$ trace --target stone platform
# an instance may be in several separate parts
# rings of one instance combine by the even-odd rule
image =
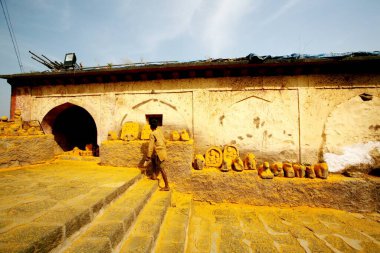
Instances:
[[[180,193],[175,190],[168,192],[158,191],[159,187],[158,183],[143,176],[138,168],[100,166],[95,162],[58,160],[51,163],[24,167],[17,169],[5,169],[0,171],[0,246],[0,252],[51,252],[55,253],[70,252],[206,252],[380,252],[380,217],[378,213],[353,213],[331,209],[304,207],[285,208],[275,207],[257,207],[240,204],[209,204],[204,202],[192,201],[192,195]],[[242,173],[239,177],[249,176],[253,173]],[[221,175],[225,176],[234,175],[232,171]]]
[[[364,212],[380,211],[380,178],[376,177],[358,178],[350,178],[331,173],[327,180],[322,179],[294,178],[275,178],[271,180],[264,180],[257,175],[257,171],[249,171],[237,172],[233,171],[223,172],[215,168],[207,168],[200,171],[192,169],[193,149],[193,142],[167,141],[168,155],[166,169],[170,183],[179,191],[193,194],[194,199],[202,201],[220,203],[224,202],[246,204],[260,206],[281,206],[286,207],[303,206],[333,208],[347,211]],[[100,154],[101,164],[115,166],[131,166],[142,167],[148,146],[148,141],[122,141],[106,141],[100,147]]]
[[[276,206],[289,207],[302,206],[332,208],[349,211],[360,212],[371,212],[380,211],[380,178],[376,177],[358,178],[353,178],[345,177],[339,174],[330,174],[329,179],[287,178],[262,179],[257,175],[257,171],[248,171],[238,172],[232,171],[226,172],[222,172],[217,169],[206,169],[201,171],[193,170],[189,178],[176,185],[178,190],[184,192],[191,192],[196,200],[220,203],[224,202],[246,204],[258,206]]]
[[[57,145],[54,139],[54,135],[46,135],[24,136],[0,136],[0,168],[7,168],[14,167],[23,166],[41,163],[54,159],[55,151]]]
[[[109,167],[101,167],[92,162],[58,161],[53,163],[24,167],[19,169],[5,169],[0,172],[0,252],[45,252],[57,246],[85,225],[91,222],[98,212],[126,190],[129,186],[142,177],[140,170],[136,169],[125,169]]]
[[[115,140],[113,141],[104,141],[100,147],[99,155],[101,160],[101,164],[109,166],[118,166],[139,167],[141,168],[145,160],[149,142],[140,140],[132,141],[127,141]],[[191,174],[191,168],[194,155],[193,140],[188,141],[167,141],[166,145],[167,145],[168,158],[166,162],[165,168],[167,168],[168,177],[170,178],[171,182],[178,183],[182,182],[184,178],[189,178]]]

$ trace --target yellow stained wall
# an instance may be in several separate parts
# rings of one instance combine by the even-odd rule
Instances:
[[[380,75],[346,75],[283,76],[207,78],[171,80],[86,84],[72,85],[46,85],[34,87],[17,87],[16,107],[22,110],[23,118],[27,120],[36,119],[42,122],[46,114],[52,109],[65,103],[71,103],[82,107],[88,111],[94,119],[98,130],[98,144],[106,140],[108,131],[120,131],[122,122],[133,121],[145,124],[145,114],[163,114],[163,119],[167,132],[171,129],[188,129],[194,139],[195,153],[204,153],[211,145],[235,144],[240,148],[242,156],[247,152],[254,152],[259,160],[288,160],[315,163],[325,149],[326,133],[330,133],[325,128],[327,121],[330,128],[334,128],[334,123],[352,117],[352,111],[347,111],[341,118],[328,120],[338,106],[347,102],[360,103],[353,98],[365,92],[375,96],[369,107],[377,109],[380,89]],[[358,136],[352,135],[350,141],[368,141],[369,136],[362,136],[364,132],[358,132]],[[380,123],[379,114],[375,115],[372,108],[368,125]],[[373,134],[369,135],[372,141],[380,141],[379,130],[373,130]],[[366,118],[366,111],[359,111],[355,117],[358,121]],[[334,146],[334,140],[332,139],[330,146]],[[339,145],[345,145],[341,142],[335,142]]]

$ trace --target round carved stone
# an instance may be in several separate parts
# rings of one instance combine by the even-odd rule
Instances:
[[[223,162],[223,153],[220,147],[211,147],[206,151],[205,158],[205,163],[206,167],[213,167],[220,168]]]

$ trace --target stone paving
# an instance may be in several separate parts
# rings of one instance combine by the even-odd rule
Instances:
[[[139,169],[133,168],[100,166],[94,161],[57,161],[50,163],[0,171],[0,252],[176,252],[344,252],[380,252],[380,213],[353,213],[332,209],[301,207],[292,208],[264,207],[236,204],[209,204],[205,202],[192,201],[191,195],[175,192],[159,192],[157,182],[144,177]]]
[[[0,170],[0,252],[47,251],[57,246],[87,223],[91,222],[95,215],[105,206],[122,193],[131,185],[142,176],[140,170],[100,166],[96,162],[58,161],[53,163],[26,167],[20,169]]]
[[[368,214],[349,213],[344,211],[329,209],[303,207],[291,208],[258,207],[229,204],[210,205],[206,203],[194,202],[189,231],[187,252],[290,252],[380,252],[380,214],[376,213]]]

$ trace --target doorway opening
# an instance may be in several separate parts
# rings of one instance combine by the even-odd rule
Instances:
[[[69,151],[77,147],[82,150],[86,150],[86,145],[91,144],[95,155],[98,145],[97,144],[97,128],[94,120],[90,114],[82,107],[69,103],[64,104],[56,107],[50,111],[44,118],[42,122],[42,126],[47,133],[52,133],[57,143],[62,149],[64,151]]]

